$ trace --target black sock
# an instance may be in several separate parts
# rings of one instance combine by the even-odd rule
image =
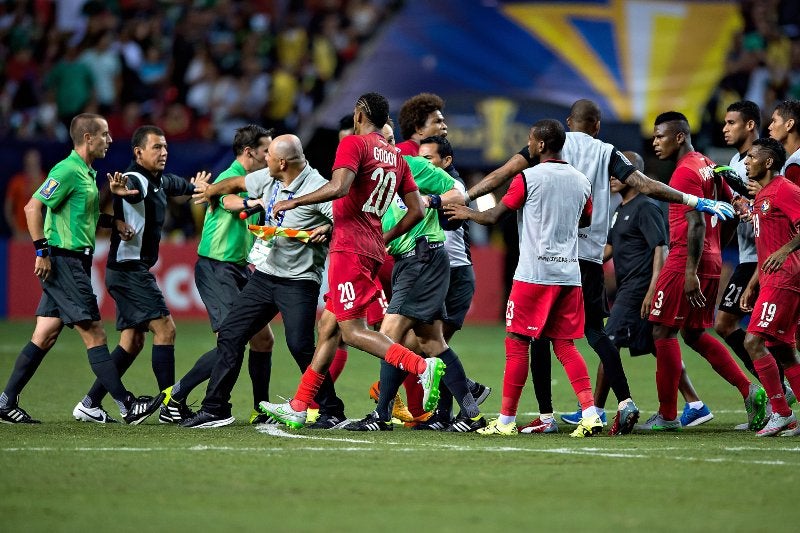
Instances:
[[[534,339],[531,344],[531,362],[530,362],[534,392],[538,403],[540,413],[553,413],[551,382],[551,363],[550,340],[546,338]]]
[[[152,368],[158,384],[158,391],[164,390],[175,383],[175,366],[174,345],[156,345],[154,344],[152,348]]]
[[[591,330],[587,330],[587,339],[593,349],[598,355],[603,365],[606,378],[619,402],[631,397],[629,386],[621,361],[621,358],[618,350],[611,339],[606,335],[604,331]]]
[[[454,397],[452,393],[446,385],[442,383],[440,387],[440,397],[437,409],[448,417],[452,416],[452,412],[453,402]],[[469,391],[469,385],[468,388]]]
[[[254,410],[260,401],[269,401],[269,387],[271,376],[271,370],[272,352],[256,351],[249,349],[248,369],[252,384],[253,400]]]
[[[399,389],[408,374],[407,372],[403,371],[398,368],[391,365],[384,360],[381,360],[380,369],[380,391],[379,398],[376,410],[380,419],[386,421],[391,420],[391,407]]]
[[[210,378],[213,369],[219,359],[217,349],[214,348],[201,356],[194,365],[179,381],[179,386],[177,391],[173,388],[172,398],[179,402],[184,402],[193,389]]]
[[[10,377],[4,390],[8,400],[8,405],[15,405],[19,394],[30,380],[38,368],[46,354],[48,350],[43,350],[32,342],[28,342],[23,348],[17,358]]]
[[[106,344],[87,349],[89,362],[92,369],[98,379],[115,401],[120,402],[127,405],[128,399],[128,393],[121,381],[119,372],[108,351]]]
[[[759,378],[749,353],[744,346],[744,342],[746,335],[745,331],[739,327],[723,339],[728,346],[732,349],[742,362],[746,369],[759,380]]]
[[[445,363],[447,369],[443,378],[444,383],[460,406],[462,414],[469,418],[473,418],[479,415],[480,411],[469,389],[465,372],[461,363],[456,353],[450,348],[449,348],[437,356]]]
[[[129,369],[136,357],[125,350],[121,346],[117,345],[114,350],[110,355],[118,371],[120,378]],[[99,407],[107,392],[100,381],[96,379],[86,396],[91,400],[91,405],[86,407]]]

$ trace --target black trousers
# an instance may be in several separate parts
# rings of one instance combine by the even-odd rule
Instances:
[[[314,330],[320,285],[310,280],[291,280],[269,275],[256,271],[245,286],[223,322],[218,334],[217,348],[219,359],[213,369],[202,406],[203,410],[222,416],[231,416],[230,395],[238,377],[243,363],[245,347],[250,338],[267,324],[280,312],[283,320],[287,345],[302,373],[310,363],[315,350]],[[331,377],[327,374],[315,399],[320,406],[320,413],[342,415],[344,411],[344,403],[337,397]]]

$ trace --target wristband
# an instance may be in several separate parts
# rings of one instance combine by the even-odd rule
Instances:
[[[243,200],[243,209],[245,209],[245,210],[249,208],[248,201],[249,198],[248,197],[244,197]]]
[[[101,213],[98,220],[98,227],[105,228],[113,228],[114,224],[114,220],[113,215],[106,213]]]
[[[698,198],[697,196],[685,193],[682,193],[682,203],[688,206],[693,208],[697,206],[698,202]]]
[[[435,209],[441,209],[442,205],[441,196],[436,194],[432,194],[428,196],[430,200],[429,205],[430,208]]]
[[[37,249],[36,252],[36,256],[44,258],[49,257],[50,253],[50,251],[49,247],[45,247],[47,248]]]
[[[471,203],[471,198],[469,192],[467,191],[466,190],[464,194],[465,200],[465,205],[469,205],[470,201]]]
[[[48,249],[49,247],[48,239],[44,238],[37,240],[33,241],[33,243],[35,250],[40,251],[38,250]]]

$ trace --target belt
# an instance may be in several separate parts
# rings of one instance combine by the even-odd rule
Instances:
[[[73,250],[69,250],[57,247],[50,247],[50,254],[54,256],[60,256],[78,258],[78,259],[91,258],[93,254],[93,249],[90,247],[86,247],[81,250],[77,251]]]
[[[399,260],[407,258],[416,256],[416,250],[413,249],[405,253],[397,255],[392,255],[397,260]],[[428,244],[428,248],[431,250],[443,247],[445,242],[434,242]]]

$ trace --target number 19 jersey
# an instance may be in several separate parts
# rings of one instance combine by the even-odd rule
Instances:
[[[407,164],[394,147],[387,142],[379,132],[373,132],[365,135],[353,135],[343,138],[337,149],[333,169],[345,168],[354,172],[356,176],[347,195],[333,201],[334,230],[331,242],[331,251],[344,251],[368,256],[382,262],[385,257],[385,247],[380,219],[391,204],[395,193],[401,196],[418,189]]]

